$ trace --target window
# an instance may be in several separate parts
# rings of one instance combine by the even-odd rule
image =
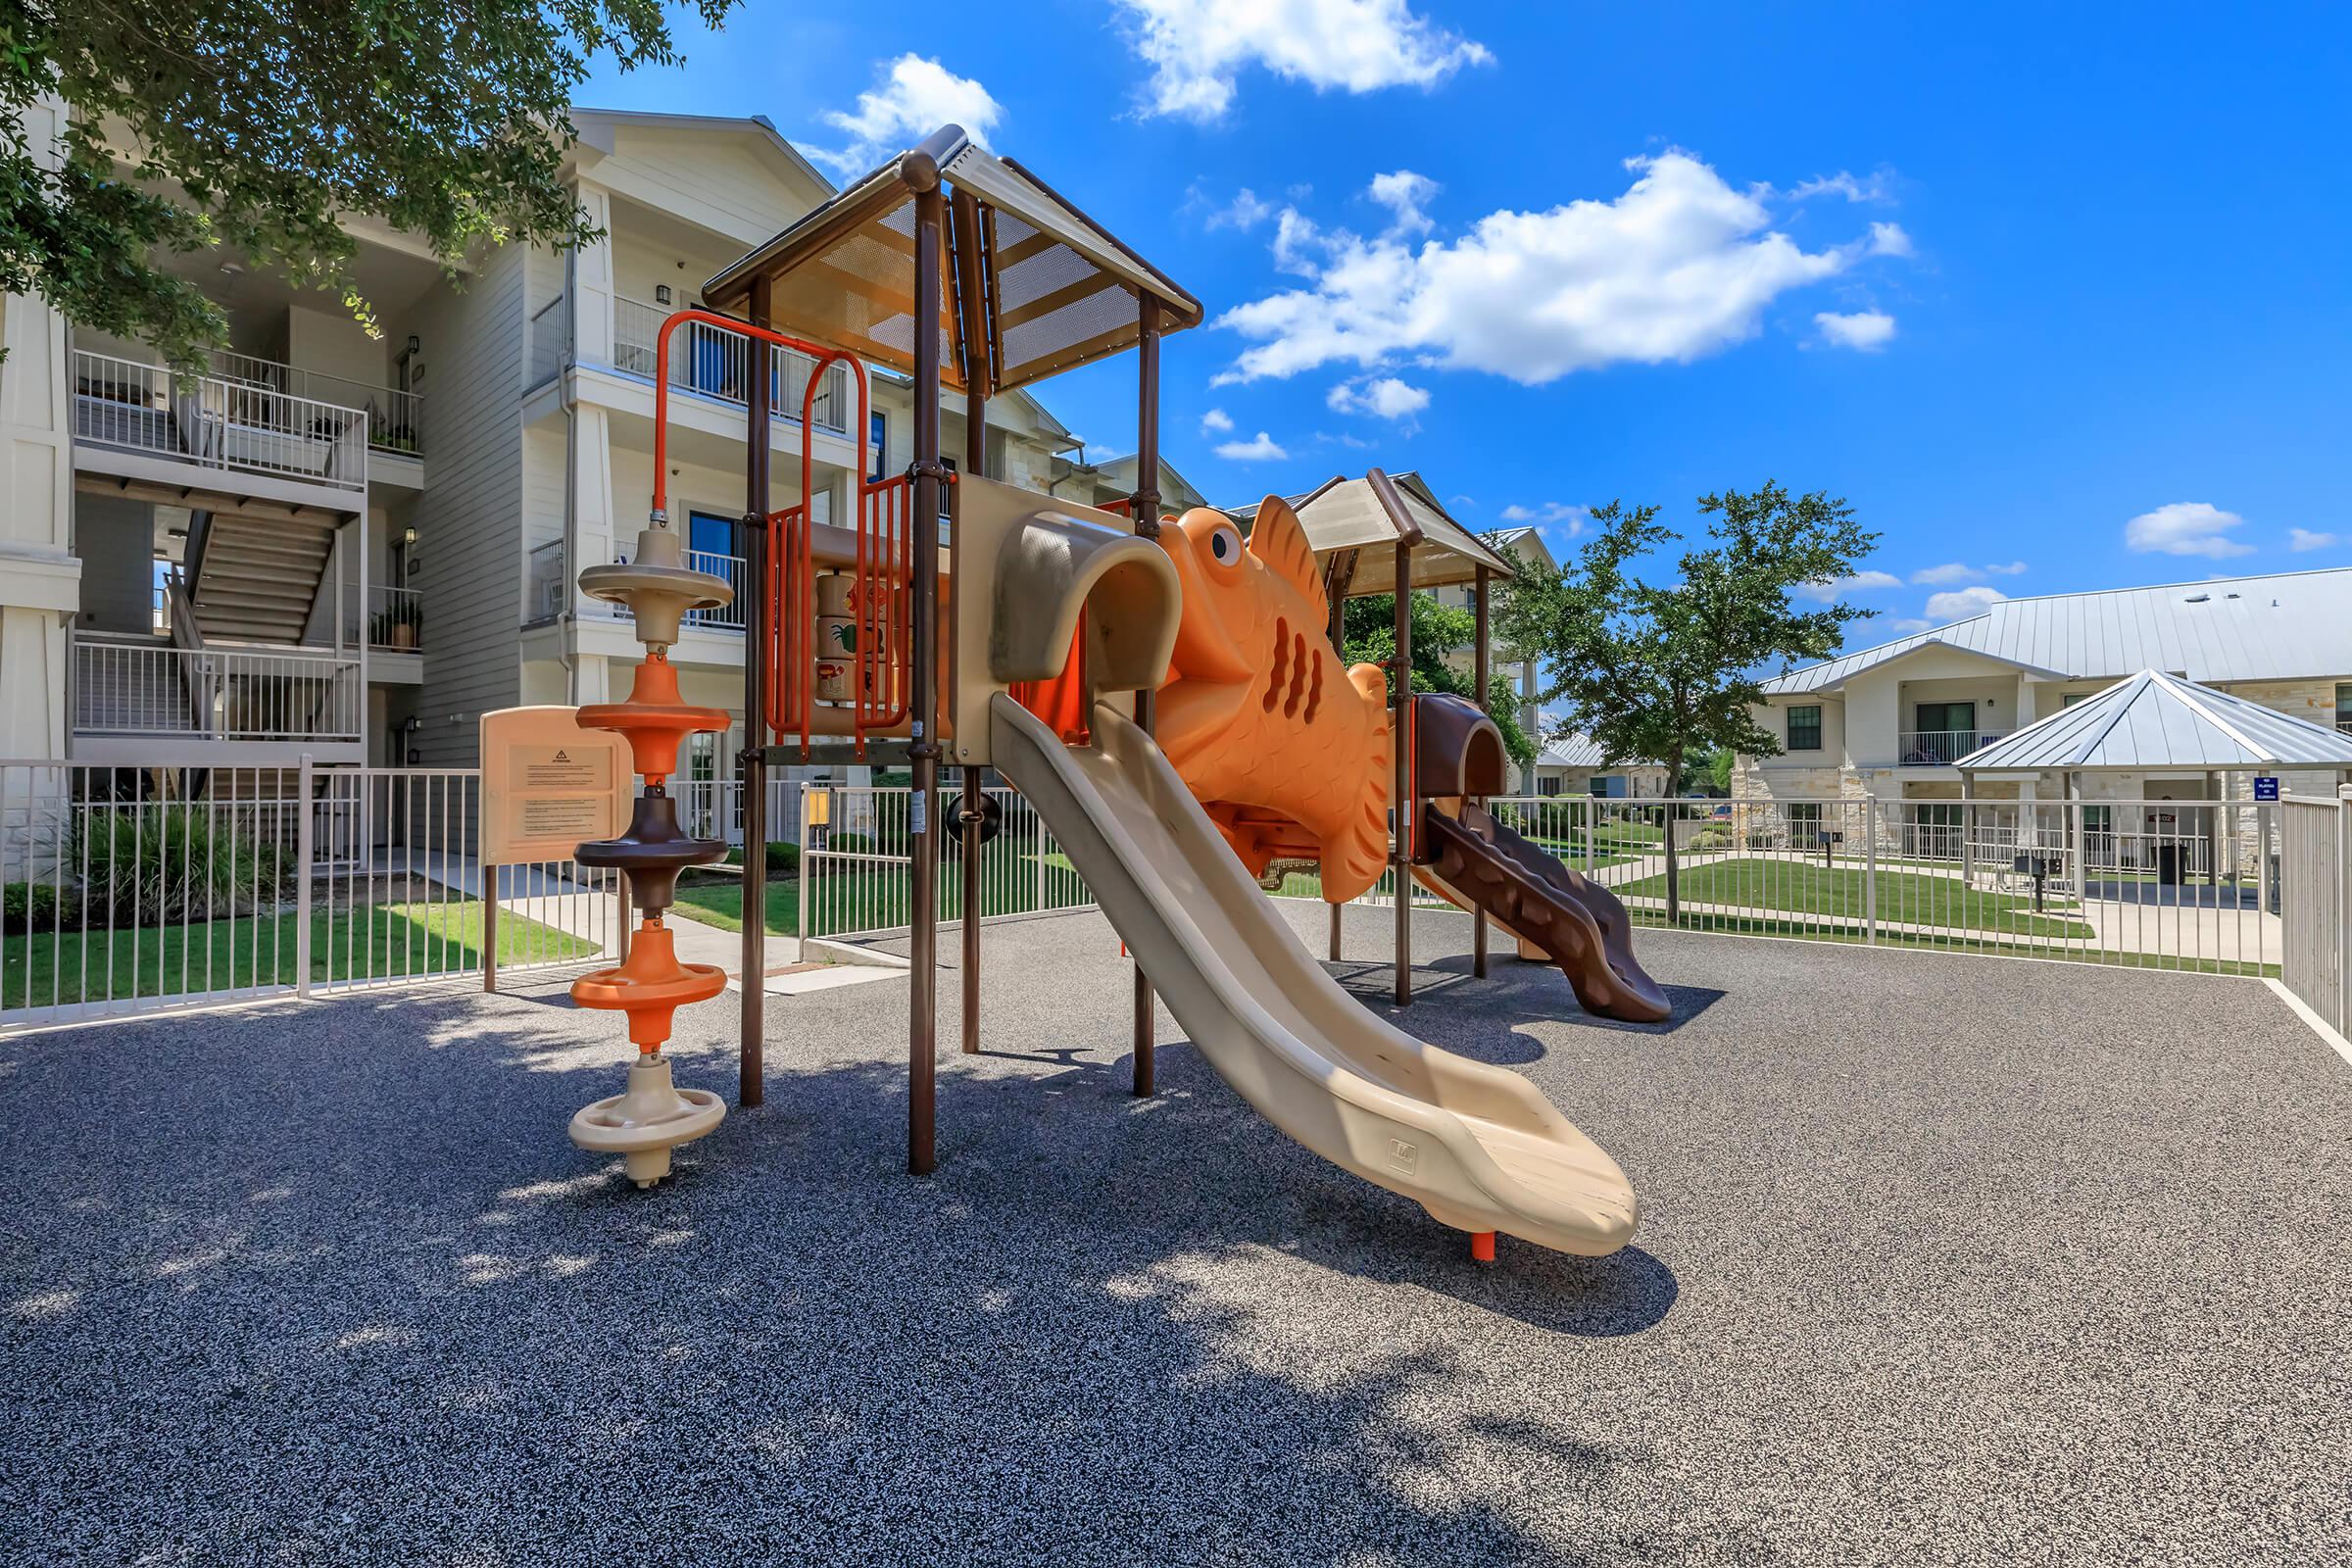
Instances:
[[[886,415],[881,412],[871,412],[869,421],[868,440],[874,451],[872,471],[868,475],[869,482],[880,482],[884,477],[888,463],[888,423]]]
[[[1803,846],[1815,844],[1823,824],[1823,808],[1821,803],[1792,803],[1787,808],[1790,841],[1796,845]]]
[[[2070,692],[2061,695],[2061,709],[2070,708],[2086,699],[2089,694],[2075,692]]]
[[[2340,683],[2335,686],[2335,726],[2340,732],[2352,733],[2352,683]]]
[[[692,553],[713,556],[732,556],[735,552],[735,518],[700,511],[691,511],[688,517],[687,546]],[[717,569],[707,565],[699,569]]]
[[[1557,775],[1540,776],[1537,782],[1537,794],[1545,797],[1555,797],[1561,793],[1561,780]]]
[[[1791,707],[1787,710],[1787,749],[1791,752],[1804,751],[1818,751],[1822,749],[1822,707],[1818,705]]]

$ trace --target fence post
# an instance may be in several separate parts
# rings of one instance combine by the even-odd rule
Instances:
[[[296,853],[297,872],[295,965],[297,995],[308,999],[312,994],[312,885],[314,851],[314,764],[311,753],[301,754],[298,772],[299,801]]]
[[[2339,785],[2335,804],[2336,853],[2330,901],[2334,915],[2336,948],[2336,1017],[2333,1023],[2339,1035],[2352,1035],[2352,785]]]
[[[1864,890],[1864,909],[1866,945],[1876,945],[1878,938],[1877,895],[1878,891],[1878,841],[1877,801],[1875,795],[1864,796],[1864,830],[1866,849],[1866,868]]]

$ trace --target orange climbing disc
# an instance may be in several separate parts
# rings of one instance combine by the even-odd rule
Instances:
[[[583,726],[620,733],[630,745],[635,771],[658,784],[676,770],[678,748],[687,737],[698,732],[726,731],[731,718],[723,709],[683,705],[674,666],[658,651],[637,665],[630,696],[624,703],[588,705],[578,710],[578,720]]]
[[[575,980],[570,993],[578,1006],[627,1011],[630,1038],[646,1054],[653,1054],[669,1038],[675,1008],[717,996],[725,987],[725,973],[715,965],[681,963],[675,956],[673,933],[651,917],[635,932],[627,958],[618,967],[592,972]]]

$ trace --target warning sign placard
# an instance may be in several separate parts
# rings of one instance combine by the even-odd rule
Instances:
[[[542,706],[504,710],[485,714],[480,725],[483,788],[480,857],[484,865],[571,860],[579,843],[618,836],[627,821],[628,796],[633,777],[624,741],[613,733],[582,729],[569,707]]]

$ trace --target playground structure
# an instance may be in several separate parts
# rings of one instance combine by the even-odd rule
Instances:
[[[624,867],[646,921],[623,967],[582,981],[581,1001],[629,1010],[648,1096],[590,1107],[646,1139],[708,1132],[715,1109],[650,1069],[675,1005],[716,994],[714,971],[675,963],[659,921],[680,867],[716,858],[719,846],[682,838],[661,789],[680,738],[725,717],[678,705],[659,636],[715,584],[680,568],[663,491],[670,334],[689,319],[744,335],[753,365],[746,481],[746,911],[760,907],[766,767],[905,760],[911,772],[908,1169],[934,1168],[938,832],[929,810],[943,755],[961,767],[964,886],[976,886],[983,828],[980,771],[994,766],[1036,807],[1136,957],[1134,1093],[1152,1093],[1152,986],[1212,1065],[1265,1117],[1333,1163],[1418,1201],[1489,1258],[1498,1231],[1569,1252],[1608,1254],[1632,1235],[1636,1198],[1618,1166],[1518,1075],[1426,1046],[1366,1011],[1298,946],[1251,877],[1281,858],[1313,858],[1339,899],[1390,872],[1397,890],[1397,1001],[1409,1001],[1409,883],[1427,802],[1452,822],[1500,786],[1500,736],[1471,705],[1435,706],[1419,726],[1409,676],[1413,551],[1425,532],[1378,469],[1365,480],[1393,516],[1398,656],[1392,671],[1338,665],[1338,594],[1293,512],[1270,501],[1247,540],[1221,514],[1194,514],[1164,533],[1156,487],[1159,340],[1202,318],[1200,304],[1015,162],[991,155],[951,125],[849,187],[706,284],[707,309],[673,315],[660,333],[654,506],[634,565],[583,572],[583,589],[633,605],[650,651],[630,702],[584,710],[581,722],[623,732],[650,786],[622,839],[582,848],[583,860]],[[982,477],[987,397],[1131,348],[1138,352],[1138,488],[1123,518]],[[866,429],[864,360],[912,377],[914,460],[905,476],[854,480],[848,507],[817,519],[806,417],[799,500],[773,506],[767,431],[774,348],[849,364]],[[762,922],[746,914],[740,1104],[761,1100]],[[1528,906],[1525,871],[1473,878],[1460,867],[1502,855],[1476,836],[1449,840],[1454,886],[1505,920]],[[979,1050],[980,921],[962,921],[962,1049]],[[1597,924],[1552,921],[1555,953],[1607,968],[1610,953]],[[942,387],[965,396],[967,449],[960,472],[939,455]],[[668,1092],[688,1109],[643,1117]],[[1551,909],[1582,907],[1573,889],[1553,891]]]

